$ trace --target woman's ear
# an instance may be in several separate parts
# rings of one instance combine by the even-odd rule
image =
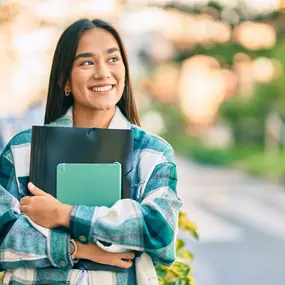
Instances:
[[[72,91],[71,90],[71,87],[70,80],[66,80],[68,81],[66,82],[64,90],[68,92]]]
[[[70,92],[71,88],[71,85],[69,80],[66,81],[68,82],[66,82],[64,90]],[[59,88],[60,87],[62,87],[62,79],[61,77],[58,81]]]
[[[67,90],[71,90],[71,87],[70,80],[68,79],[65,85],[65,88],[63,89]],[[59,79],[57,83],[58,83],[59,87],[62,87],[63,79],[63,75],[61,74]]]

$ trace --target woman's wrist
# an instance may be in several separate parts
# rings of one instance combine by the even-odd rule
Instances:
[[[101,260],[109,254],[109,252],[106,252],[94,244],[84,244],[77,241],[76,240],[77,247],[77,251],[75,255],[75,258],[78,259],[85,259],[93,261],[96,261]]]
[[[70,220],[71,214],[73,207],[73,206],[66,204],[62,204],[58,212],[58,226],[64,226],[68,228],[70,227]]]
[[[90,246],[87,244],[83,244],[79,242],[74,240],[75,239],[71,239],[70,242],[70,255],[72,259],[89,259],[90,257]]]
[[[76,240],[77,247],[77,251],[74,256],[75,259],[90,259],[90,256],[93,254],[90,251],[90,245],[88,244],[84,244],[77,241]]]

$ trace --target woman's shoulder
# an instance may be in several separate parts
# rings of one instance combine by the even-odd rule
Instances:
[[[138,150],[151,152],[156,153],[164,156],[168,161],[173,162],[174,162],[175,158],[174,151],[171,145],[166,140],[159,136],[148,132],[142,128],[138,126],[131,124],[131,128],[134,134],[135,149]]]

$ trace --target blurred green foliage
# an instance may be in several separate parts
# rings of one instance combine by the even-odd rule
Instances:
[[[281,77],[267,84],[258,84],[248,100],[238,94],[227,101],[220,107],[220,116],[228,121],[232,129],[236,145],[253,144],[264,146],[265,140],[265,134],[264,136],[266,118],[270,112],[274,111],[282,117],[285,117],[285,83],[284,78]],[[285,69],[285,33],[277,42],[275,47],[272,50],[268,51],[269,57],[279,61],[284,71]]]
[[[270,83],[256,85],[252,93],[248,96],[243,96],[243,94],[236,94],[221,105],[218,118],[227,123],[231,130],[233,137],[233,145],[226,148],[211,147],[198,138],[189,136],[185,132],[183,126],[186,126],[178,105],[154,104],[154,108],[164,117],[166,125],[166,131],[162,136],[171,143],[176,151],[186,156],[199,163],[216,165],[217,166],[232,166],[241,168],[253,174],[273,179],[278,181],[285,182],[285,154],[283,149],[284,141],[276,142],[278,150],[277,153],[266,153],[266,121],[269,114],[273,112],[277,114],[281,119],[285,119],[285,78],[281,76]],[[215,57],[224,66],[231,68],[233,64],[233,60],[235,55],[240,52],[245,53],[253,60],[259,57],[264,57],[277,60],[282,68],[284,73],[285,67],[285,14],[280,12],[269,15],[256,16],[256,21],[269,21],[276,26],[277,34],[277,39],[276,44],[272,49],[255,51],[250,51],[234,42],[229,42],[225,44],[219,44],[208,47],[198,46],[194,49],[190,51],[179,51],[175,61],[180,63],[185,59],[197,54],[202,54]],[[216,8],[214,1],[210,6]]]

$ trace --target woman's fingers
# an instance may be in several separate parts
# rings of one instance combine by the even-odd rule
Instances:
[[[21,213],[24,214],[28,213],[28,205],[22,205],[20,208]]]
[[[116,266],[123,268],[129,268],[131,267],[133,262],[131,261],[135,258],[135,254],[132,252],[125,252],[121,253],[117,253],[117,256],[118,260],[116,260]]]
[[[126,269],[131,267],[133,263],[134,262],[132,262],[135,257],[135,253],[133,252],[117,252],[115,253],[106,251],[94,244],[83,245],[79,243],[79,251],[80,249],[81,248],[88,247],[93,254],[89,255],[92,258],[86,258],[98,263],[110,265]]]
[[[135,254],[131,252],[113,253],[108,252],[108,257],[106,261],[106,264],[110,264],[110,265],[118,267],[127,269],[131,267],[133,263],[132,261],[135,257]]]
[[[27,204],[30,202],[31,197],[27,196],[23,197],[20,201],[21,206],[22,205]]]
[[[124,259],[129,260],[127,259],[131,259],[131,260],[135,258],[135,254],[132,252],[125,252],[123,253],[119,253],[121,258]]]
[[[125,261],[121,259],[120,258],[117,262],[116,266],[123,268],[127,268],[126,269],[131,267],[132,266],[132,262],[131,260]]]
[[[28,188],[31,193],[35,196],[47,196],[48,194],[39,188],[35,186],[32,182],[29,182],[28,184]]]

